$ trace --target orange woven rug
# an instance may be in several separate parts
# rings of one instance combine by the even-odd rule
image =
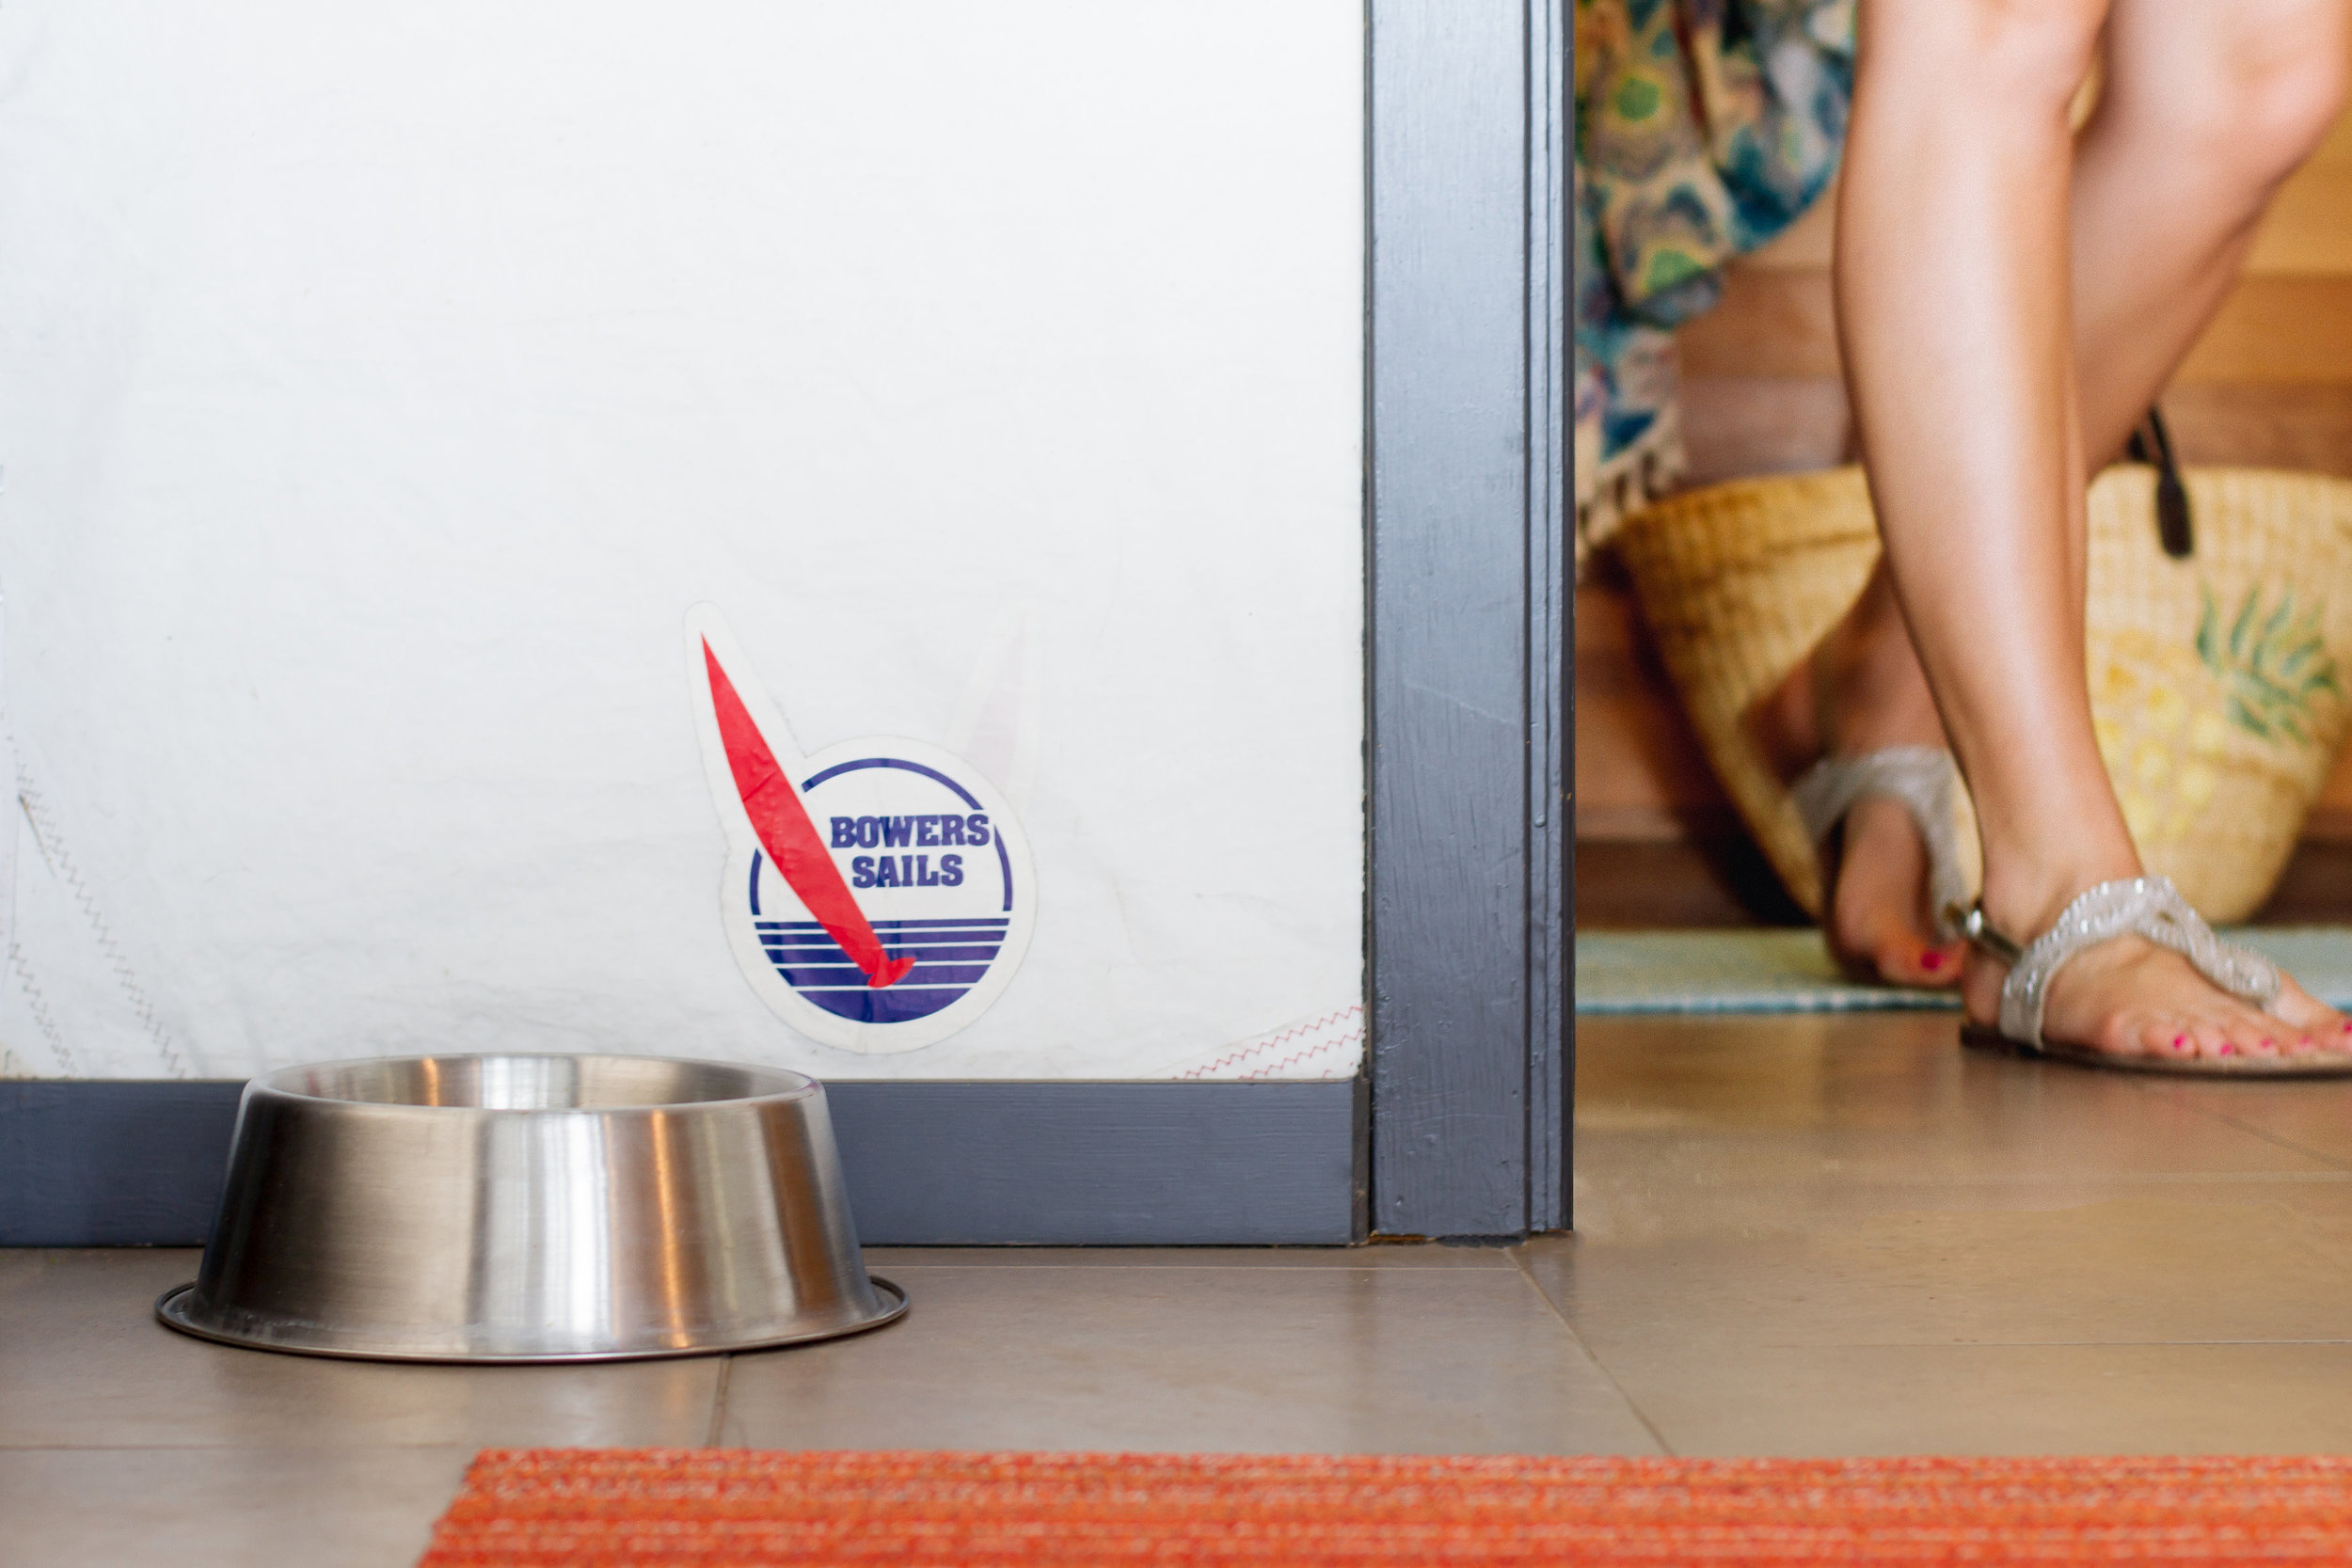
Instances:
[[[2327,1458],[1906,1459],[1804,1461],[791,1452],[694,1450],[486,1450],[437,1529],[422,1568],[685,1564],[1123,1564],[1149,1565],[1813,1564],[2339,1563],[2352,1561],[2352,1460]]]

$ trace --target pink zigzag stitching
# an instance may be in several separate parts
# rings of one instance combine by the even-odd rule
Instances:
[[[1310,1035],[1351,1018],[1360,1017],[1364,1009],[1360,1003],[1282,1030],[1244,1046],[1208,1063],[1179,1075],[1180,1079],[1199,1078],[1241,1062],[1300,1036]],[[1334,1045],[1343,1045],[1362,1037],[1360,1027],[1334,1040],[1321,1042],[1259,1071],[1272,1072]]]
[[[1243,1075],[1243,1081],[1269,1077],[1291,1066],[1307,1060],[1332,1049],[1359,1041],[1363,1038],[1363,1030],[1356,1029],[1333,1039],[1303,1050],[1287,1058]]]
[[[1244,1061],[1260,1053],[1278,1046],[1294,1037],[1313,1033],[1362,1012],[1359,1004],[1282,1030],[1248,1044],[1181,1075],[1184,1078],[1198,1077]],[[1306,1054],[1311,1054],[1323,1045],[1310,1047]]]

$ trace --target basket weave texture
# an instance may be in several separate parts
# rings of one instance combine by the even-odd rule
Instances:
[[[2217,923],[2244,919],[2268,896],[2352,721],[2352,483],[2325,477],[2249,469],[2190,469],[2184,475],[2195,521],[2196,549],[2188,559],[2167,558],[2156,540],[2153,469],[2127,464],[2104,472],[2090,489],[2088,670],[2098,742],[2147,869],[2172,878],[2194,907]],[[1744,725],[1744,715],[1794,668],[1856,598],[1880,552],[1864,475],[1851,468],[1739,482],[1676,496],[1628,519],[1616,540],[1653,634],[1720,781],[1795,899],[1818,915],[1822,903],[1817,857],[1787,792]],[[1974,821],[1962,821],[1963,853],[1975,854]]]

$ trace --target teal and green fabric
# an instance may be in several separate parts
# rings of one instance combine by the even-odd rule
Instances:
[[[1828,184],[1838,162],[1851,88],[1853,0],[1576,0],[1574,212],[1577,267],[1574,354],[1579,453],[1607,467],[1660,428],[1676,391],[1670,329],[1712,306],[1720,296],[1724,261],[1772,238],[1804,213]]]
[[[1575,1011],[1581,1015],[1676,1013],[1799,1013],[1957,1008],[1957,994],[1856,982],[1838,973],[1816,932],[1799,927],[1656,931],[1579,931],[1575,940]],[[2293,973],[2312,994],[2337,1007],[2352,1006],[2352,927],[2239,927],[2223,933]]]

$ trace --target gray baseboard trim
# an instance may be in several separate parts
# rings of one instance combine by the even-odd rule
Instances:
[[[833,1084],[827,1086],[861,1237],[874,1243],[1237,1244],[1342,1243],[1362,1239],[1365,1085],[1360,1081],[1302,1084],[941,1083]]]
[[[870,1244],[1342,1244],[1363,1238],[1367,1095],[1360,1081],[1302,1084],[976,1083],[832,1083],[827,1090],[861,1237]],[[203,1243],[219,1193],[241,1084],[233,1082],[20,1081],[0,1083],[0,1246],[194,1245]]]
[[[213,1220],[243,1084],[235,1081],[73,1081],[0,1082],[0,1245],[200,1245]]]

